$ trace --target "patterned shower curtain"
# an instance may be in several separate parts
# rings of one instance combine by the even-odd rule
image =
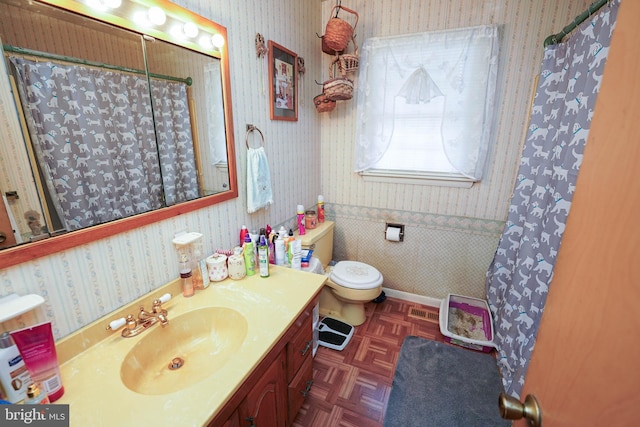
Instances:
[[[198,192],[186,90],[177,83],[153,82],[154,103],[161,108],[156,115],[159,138],[157,143],[147,77],[83,66],[47,61],[42,62],[13,56],[10,59],[17,82],[33,147],[55,209],[69,231],[164,207],[164,190],[166,185],[169,204],[198,197]]]
[[[505,392],[519,398],[548,292],[552,281],[554,267],[569,211],[602,77],[619,3],[614,0],[577,28],[564,43],[546,47],[528,131],[505,227],[486,279],[487,299],[495,321],[495,339],[499,353],[498,364],[502,374]]]
[[[165,202],[167,206],[181,202],[198,198],[200,194],[192,133],[191,119],[188,103],[187,88],[184,83],[155,79],[151,79],[151,84],[154,114],[158,139],[158,144]]]

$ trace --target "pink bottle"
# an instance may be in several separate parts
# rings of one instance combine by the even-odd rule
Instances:
[[[306,233],[304,221],[305,221],[304,205],[297,205],[297,217],[298,231],[300,236],[305,235]]]
[[[248,229],[247,229],[246,225],[242,225],[239,238],[240,244],[239,246],[243,246],[244,242],[246,241],[246,237],[249,233]]]

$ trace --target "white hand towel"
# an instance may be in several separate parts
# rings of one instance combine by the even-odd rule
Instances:
[[[269,167],[264,147],[256,148],[249,148],[247,152],[247,207],[248,213],[253,213],[262,208],[267,207],[273,203],[273,197],[271,184]]]

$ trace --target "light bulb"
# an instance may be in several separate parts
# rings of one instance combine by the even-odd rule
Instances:
[[[87,0],[87,3],[91,8],[102,11],[105,11],[109,9],[114,9],[120,7],[122,2],[121,0]]]
[[[150,22],[155,25],[162,25],[166,22],[166,18],[167,18],[165,13],[160,7],[154,6],[149,9],[149,10],[147,14]]]
[[[183,25],[183,31],[186,36],[192,38],[196,37],[198,33],[198,28],[195,24],[191,22],[188,22]]]
[[[220,34],[216,34],[211,37],[211,41],[214,47],[219,48],[220,48],[225,45],[225,40],[223,36]]]

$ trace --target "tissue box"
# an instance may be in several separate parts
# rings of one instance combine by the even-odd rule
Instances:
[[[460,346],[484,352],[489,352],[496,347],[493,341],[494,334],[493,321],[492,316],[486,301],[480,299],[451,294],[448,294],[446,298],[442,300],[440,308],[439,319],[440,331],[445,337],[445,341]]]

